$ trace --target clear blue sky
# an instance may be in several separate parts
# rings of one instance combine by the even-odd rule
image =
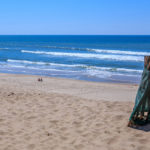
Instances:
[[[0,35],[9,34],[53,34],[83,34],[110,35],[115,34],[124,35],[128,34],[135,35],[150,35],[150,0],[0,0]]]

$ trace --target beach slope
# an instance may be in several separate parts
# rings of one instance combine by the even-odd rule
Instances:
[[[127,150],[150,150],[150,133],[142,130],[138,130],[127,127],[128,119],[133,109],[135,96],[138,86],[136,85],[105,83],[98,83],[55,78],[43,77],[43,82],[37,82],[38,76],[0,74],[0,149],[3,150],[74,150]]]

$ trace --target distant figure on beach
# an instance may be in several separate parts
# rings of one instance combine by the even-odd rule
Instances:
[[[42,78],[38,78],[38,81],[41,82],[44,80]]]

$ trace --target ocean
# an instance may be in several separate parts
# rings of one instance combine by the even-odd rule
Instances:
[[[144,55],[150,55],[150,36],[122,36],[104,35],[106,36],[98,35],[35,35],[0,35],[0,73],[26,74],[39,75],[45,76],[67,78],[100,82],[108,82],[131,83],[139,83],[143,69],[144,63]]]

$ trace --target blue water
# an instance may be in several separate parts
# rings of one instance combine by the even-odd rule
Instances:
[[[70,78],[75,79],[93,81],[116,82],[135,83],[139,83],[143,68],[144,59],[144,55],[150,55],[150,36],[71,36],[55,35],[51,36],[47,35],[14,36],[8,36],[0,36],[0,72],[5,73],[27,74],[31,74],[47,76],[58,77]]]

